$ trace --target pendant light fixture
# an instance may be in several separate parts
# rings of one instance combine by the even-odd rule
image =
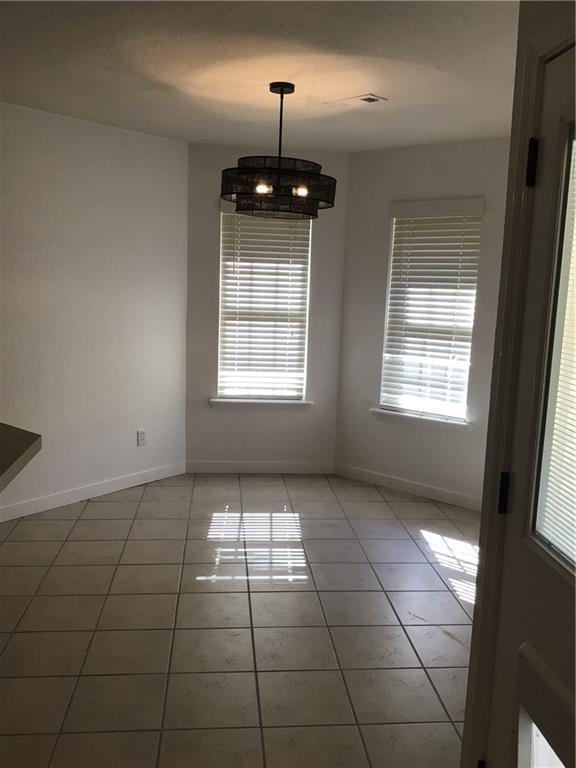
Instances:
[[[295,85],[285,82],[272,82],[269,91],[280,96],[278,155],[264,155],[241,157],[236,167],[222,170],[221,199],[236,203],[236,213],[272,218],[303,219],[317,218],[318,209],[334,207],[336,179],[321,173],[321,165],[310,161],[282,156],[282,141],[284,96],[294,92]]]

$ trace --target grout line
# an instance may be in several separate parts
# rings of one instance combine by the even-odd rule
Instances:
[[[443,627],[470,627],[471,624],[419,624],[410,625],[394,623],[364,624],[339,624],[331,623],[330,626],[337,628],[388,627],[428,628]],[[13,633],[17,635],[42,634],[82,633],[91,632],[91,629],[63,629],[59,630],[49,629],[41,629],[37,630],[25,630]],[[168,631],[170,627],[123,627],[120,628],[97,629],[96,632],[127,632],[150,631]],[[256,625],[255,629],[266,629],[277,628],[282,629],[308,627],[314,628],[323,627],[327,624],[311,624],[307,625]],[[278,590],[269,592],[255,592],[254,595],[305,594],[316,594],[315,590],[300,591],[296,590],[289,590],[283,591]],[[210,627],[198,626],[176,627],[180,629],[192,630],[213,629],[240,629],[249,627],[235,626]],[[209,594],[224,595],[247,595],[247,592],[207,592],[203,593],[182,593],[186,594],[203,595]],[[380,594],[383,592],[372,590],[369,594]],[[32,675],[29,677],[40,676],[52,676],[50,675]],[[319,591],[318,595],[327,593],[325,591]],[[442,667],[448,668],[452,665],[442,665]],[[354,590],[343,590],[349,592]],[[361,594],[368,594],[367,591]],[[117,595],[109,595],[114,597]],[[120,595],[125,597],[128,595]]]
[[[262,757],[262,764],[263,768],[267,768],[267,758],[265,746],[264,731],[264,727],[262,715],[262,706],[260,688],[259,670],[257,662],[255,636],[253,617],[252,596],[252,590],[250,589],[249,572],[249,564],[247,555],[247,541],[244,537],[243,544],[245,555],[244,563],[246,575],[250,629],[254,670],[254,677],[256,696],[259,725],[260,740]],[[243,514],[243,493],[240,489],[241,498],[240,505],[241,511]]]
[[[217,731],[224,730],[228,731],[243,730],[264,730],[256,726],[208,726],[204,725],[196,727],[192,726],[164,729],[168,732],[202,731],[207,730]],[[158,728],[150,729],[132,728],[125,731],[112,730],[74,731],[67,731],[65,735],[119,734],[126,733],[162,733]],[[411,725],[416,724],[435,725],[455,725],[446,721],[430,720],[418,720],[414,721],[370,721],[361,725]],[[289,725],[281,725],[267,726],[266,729],[318,728],[331,728],[354,727],[350,722],[345,724],[302,724],[297,726]],[[54,732],[36,731],[34,732],[6,732],[1,736],[19,736],[24,737],[48,735],[53,737],[57,736]],[[455,721],[456,724],[463,721]]]
[[[343,671],[340,660],[333,637],[323,603],[321,599],[312,568],[310,570],[313,582],[316,587],[316,593],[326,625],[327,631],[340,674],[340,677],[342,681],[354,719],[358,736],[362,745],[368,766],[372,767],[372,764],[369,753],[359,721],[346,678]],[[337,497],[337,503],[343,511],[340,500]]]
[[[121,557],[123,553],[135,520],[136,515],[132,520],[122,547],[118,561],[114,568],[109,584],[107,592],[103,598],[102,603],[92,630],[90,640],[86,649],[82,663],[76,677],[76,682],[72,689],[68,702],[63,714],[50,754],[47,764],[49,767],[52,763],[60,737],[74,698],[77,689],[81,679],[82,673],[92,646],[99,622],[106,604],[112,585],[114,581]],[[139,501],[137,508],[138,511],[140,503]],[[75,526],[72,527],[71,533]]]
[[[160,764],[162,743],[163,743],[163,734],[165,722],[172,662],[177,620],[181,594],[181,589],[186,551],[186,544],[188,531],[190,523],[190,518],[189,516],[186,526],[184,541],[184,547],[182,553],[182,559],[179,568],[178,587],[176,601],[171,630],[171,638],[168,659],[160,724],[160,735],[158,741],[156,760],[156,764],[157,768]],[[195,483],[195,478],[192,483],[192,489],[190,500],[188,504],[190,513]]]
[[[354,667],[338,664],[337,666],[317,668],[313,667],[257,668],[258,672],[274,673],[313,672],[325,672],[346,671],[350,672],[363,671],[415,670],[424,669],[422,664],[407,666],[369,667]],[[170,675],[174,676],[189,675],[244,674],[256,671],[254,666],[243,669],[228,670],[224,669],[177,671],[171,671]],[[150,671],[146,672],[101,672],[85,673],[81,675],[82,679],[93,677],[129,677],[156,676],[167,674],[161,671]],[[22,680],[60,678],[74,678],[79,676],[74,673],[65,674],[10,675],[0,678],[6,680]],[[326,625],[308,626],[300,626],[264,627],[257,627],[256,629],[270,630],[275,629],[283,630],[288,629],[324,629],[339,628]],[[240,628],[225,627],[227,628],[201,628],[197,629],[179,628],[179,631],[195,632],[229,629],[233,630],[248,629],[248,627]],[[426,667],[433,670],[448,669],[468,669],[468,665],[442,665]],[[167,632],[172,631],[167,629],[147,629],[137,631],[146,632]],[[99,630],[98,634],[109,632],[124,632],[124,630]],[[338,655],[333,642],[332,643],[337,661]],[[399,625],[392,625],[397,630]],[[371,625],[375,627],[380,627],[383,625]]]

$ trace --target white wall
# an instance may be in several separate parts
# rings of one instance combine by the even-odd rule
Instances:
[[[481,491],[491,362],[504,212],[508,141],[503,139],[392,150],[352,155],[348,191],[348,157],[313,154],[338,181],[336,208],[323,212],[313,226],[307,399],[314,401],[310,408],[210,407],[208,399],[216,394],[218,335],[220,171],[251,150],[230,147],[192,146],[32,110],[4,105],[2,191],[1,420],[42,433],[44,448],[0,497],[0,518],[35,511],[184,470],[209,471],[332,471],[335,462],[342,471],[470,505],[477,504]],[[469,396],[472,429],[398,416],[376,417],[368,410],[378,402],[389,235],[388,207],[391,200],[471,196],[487,198]],[[148,430],[148,446],[136,449],[134,431],[142,426]]]
[[[184,434],[187,242],[187,145],[28,109],[3,106],[2,185],[3,207],[1,313],[2,389],[1,420],[42,434],[43,449],[2,495],[0,515],[6,517],[47,508],[182,470],[185,454]],[[148,446],[136,449],[136,428],[147,428]]]
[[[384,480],[395,486],[478,507],[481,494],[504,217],[508,150],[508,139],[490,140],[387,150],[353,155],[350,164],[349,196],[337,446],[337,462],[341,469],[368,478]],[[390,235],[389,203],[398,200],[448,198],[461,196],[484,196],[486,204],[469,384],[469,417],[474,425],[470,428],[399,415],[375,416],[369,409],[378,404]]]
[[[335,208],[321,213],[312,228],[312,241],[307,398],[315,402],[310,408],[266,408],[242,405],[211,409],[207,399],[216,395],[218,356],[220,175],[222,168],[235,165],[238,157],[263,150],[250,151],[245,148],[192,146],[189,151],[190,163],[190,221],[187,428],[187,461],[191,471],[331,471],[334,464],[342,277],[345,243],[347,176],[347,159],[343,156],[313,153],[312,159],[323,164],[323,171],[338,178]],[[297,156],[308,157],[304,151]]]

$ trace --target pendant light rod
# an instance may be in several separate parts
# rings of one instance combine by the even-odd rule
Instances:
[[[281,166],[282,138],[283,124],[283,115],[284,95],[283,91],[280,95],[280,106],[279,127],[278,150],[278,170]]]
[[[277,81],[270,83],[269,91],[280,96],[279,134],[278,143],[278,170],[281,170],[282,145],[283,125],[284,96],[293,93],[295,89],[294,83]]]

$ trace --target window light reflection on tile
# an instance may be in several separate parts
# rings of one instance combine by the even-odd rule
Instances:
[[[454,592],[457,597],[464,602],[473,605],[475,604],[475,580],[477,575],[478,549],[466,542],[462,541],[423,530],[422,532],[428,545],[434,554],[434,562],[449,572],[443,574],[449,585],[450,590]]]
[[[454,578],[448,578],[450,588],[461,601],[475,606],[475,600],[476,588],[474,583],[460,579]]]
[[[467,542],[458,540],[453,538],[422,530],[426,542],[432,551],[435,557],[435,561],[442,565],[450,567],[455,566],[462,573],[473,576],[477,575],[478,553],[478,549]]]
[[[246,575],[242,574],[242,575],[211,573],[213,574],[199,575],[194,577],[196,581],[201,582],[225,582],[223,581],[232,582],[232,581],[239,582],[246,582]]]
[[[299,547],[253,547],[248,545],[246,548],[246,558],[248,563],[252,565],[264,566],[268,568],[282,568],[301,567],[306,565],[306,560],[304,550]]]
[[[241,513],[224,512],[220,513],[214,513],[211,518],[209,529],[207,536],[208,539],[236,539],[239,537]]]
[[[278,573],[271,569],[262,567],[262,569],[251,570],[248,576],[249,581],[253,582],[260,581],[283,583],[307,583],[310,579],[306,572],[297,573],[287,569],[278,569]]]
[[[214,562],[216,565],[233,563],[242,563],[245,561],[246,551],[243,547],[224,547],[217,547],[215,551]]]
[[[308,578],[307,574],[270,574],[265,573],[261,574],[250,574],[249,577],[250,581],[269,581],[281,583],[308,582]]]
[[[290,513],[271,514],[247,513],[243,515],[240,534],[242,538],[259,540],[272,539],[302,539],[302,533],[299,515]]]

